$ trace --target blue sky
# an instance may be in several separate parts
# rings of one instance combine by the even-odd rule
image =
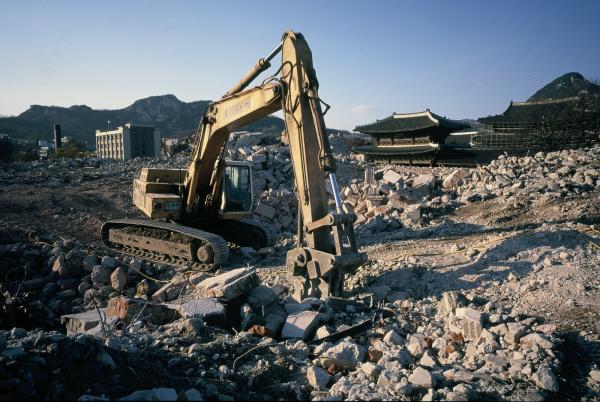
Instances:
[[[510,100],[524,100],[545,84],[564,73],[577,71],[589,78],[600,79],[600,46],[599,1],[343,1],[95,1],[6,1],[0,3],[0,115],[20,114],[32,104],[67,106],[81,104],[104,109],[122,108],[143,97],[170,93],[185,101],[218,98],[238,80],[255,62],[276,46],[283,31],[290,29],[303,33],[311,46],[322,98],[333,106],[325,120],[329,127],[349,129],[396,112],[412,112],[426,109],[453,118],[474,118],[503,112]]]

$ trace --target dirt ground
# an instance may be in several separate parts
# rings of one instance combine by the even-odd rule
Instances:
[[[390,285],[393,291],[405,292],[416,299],[440,295],[447,290],[474,290],[509,309],[515,309],[529,316],[544,317],[548,323],[556,324],[563,337],[562,352],[565,356],[562,374],[564,380],[560,395],[571,398],[585,395],[585,380],[591,366],[600,361],[600,317],[598,268],[600,262],[600,233],[595,228],[600,222],[600,194],[593,192],[585,196],[545,200],[533,205],[518,202],[508,205],[501,200],[480,201],[465,205],[435,219],[428,226],[357,237],[362,250],[368,254],[369,262],[357,272],[356,278],[347,278],[355,295],[361,292],[361,286],[383,284]],[[56,178],[51,172],[22,170],[4,171],[1,179],[0,196],[0,225],[8,227],[22,227],[35,226],[39,231],[75,238],[102,250],[99,233],[102,222],[114,218],[141,218],[131,203],[131,177],[127,175],[103,175],[100,168],[86,168],[84,175],[81,169],[63,170]],[[289,284],[288,275],[284,269],[284,253],[262,263],[261,278],[269,284]],[[229,265],[245,266],[235,255]],[[414,168],[420,172],[427,169]]]

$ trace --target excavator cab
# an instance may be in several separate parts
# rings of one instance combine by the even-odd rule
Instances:
[[[247,216],[251,211],[253,203],[252,164],[248,162],[226,160],[224,172],[221,202],[219,213],[223,218],[233,218],[241,216]]]
[[[134,190],[133,194],[134,204],[148,216],[153,219],[179,219],[181,211],[181,196],[178,191],[185,176],[185,171],[178,169],[143,168],[140,177],[134,180]],[[219,212],[219,216],[224,219],[241,219],[246,217],[250,214],[253,202],[252,166],[251,162],[226,160],[223,172],[221,202]]]

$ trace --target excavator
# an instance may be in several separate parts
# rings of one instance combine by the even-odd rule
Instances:
[[[231,132],[277,111],[283,112],[291,157],[298,207],[297,245],[286,254],[286,270],[293,275],[293,295],[297,298],[343,296],[344,276],[353,272],[366,261],[366,254],[358,252],[353,226],[357,215],[344,210],[337,185],[336,166],[327,136],[321,104],[329,108],[318,96],[319,85],[313,65],[311,50],[302,34],[288,30],[283,35],[280,44],[265,58],[260,58],[253,68],[219,100],[212,103],[206,108],[194,137],[188,170],[173,169],[143,168],[139,178],[134,179],[133,202],[150,220],[123,219],[107,221],[101,228],[101,237],[106,247],[122,252],[200,270],[208,270],[227,262],[229,250],[228,242],[257,249],[275,244],[275,234],[267,224],[249,218],[254,202],[254,191],[252,179],[252,163],[225,159],[227,143]],[[251,89],[246,89],[257,77],[271,66],[271,61],[281,52],[281,64],[276,72]],[[326,185],[328,179],[333,197],[331,204]]]

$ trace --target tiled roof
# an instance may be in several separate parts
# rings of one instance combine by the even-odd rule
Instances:
[[[382,134],[408,134],[413,135],[416,131],[425,130],[432,128],[440,128],[448,133],[466,128],[468,126],[458,121],[447,119],[427,110],[422,112],[403,114],[394,113],[390,116],[370,124],[363,125],[355,127],[355,131],[373,135]],[[422,134],[427,136],[427,133]]]

